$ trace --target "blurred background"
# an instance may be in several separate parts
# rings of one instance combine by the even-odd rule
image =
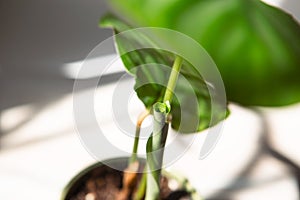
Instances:
[[[104,0],[90,0],[86,1],[74,0],[57,1],[35,0],[20,1],[14,0],[6,1],[0,0],[0,163],[0,199],[58,199],[62,189],[69,179],[84,167],[95,161],[82,146],[76,132],[73,120],[72,103],[72,94],[74,79],[81,63],[92,49],[102,41],[113,34],[110,30],[98,28],[98,20],[107,10]],[[299,199],[300,183],[300,136],[299,131],[300,105],[293,105],[281,108],[264,109],[271,133],[266,141],[260,128],[261,124],[255,113],[235,105],[230,105],[233,113],[226,122],[223,135],[213,153],[206,159],[194,165],[195,170],[202,169],[198,176],[194,176],[193,181],[203,195],[209,199],[257,199],[282,199],[295,200]],[[300,20],[300,0],[267,0],[272,5],[279,6]],[[117,80],[124,73],[117,65],[115,72],[106,75],[103,82],[107,88],[113,88]],[[196,146],[191,153],[177,162],[173,168],[184,168],[184,163],[191,162],[197,151]],[[103,101],[109,101],[104,96]],[[97,109],[101,113],[101,106]]]

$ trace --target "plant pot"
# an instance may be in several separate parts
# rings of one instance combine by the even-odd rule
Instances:
[[[77,174],[66,186],[63,191],[61,196],[61,200],[93,199],[95,200],[103,198],[95,198],[95,196],[91,195],[87,197],[88,192],[86,192],[100,182],[104,184],[102,188],[106,188],[107,192],[99,191],[97,192],[102,193],[100,196],[106,196],[102,199],[114,199],[114,192],[118,192],[116,188],[120,189],[122,186],[122,182],[123,172],[116,169],[124,169],[127,167],[128,159],[127,157],[118,158],[110,159],[100,162],[94,164],[86,168]],[[174,200],[189,196],[189,192],[187,190],[183,190],[180,182],[173,182],[179,179],[168,178],[164,174],[162,180],[165,181],[164,187],[163,189],[165,193],[164,195],[166,200]],[[140,165],[139,173],[143,172],[143,167],[145,163],[145,159],[140,159]],[[142,174],[139,174],[137,183],[140,179]],[[168,187],[172,181],[173,188]],[[107,176],[111,178],[111,180],[107,180]],[[174,184],[176,186],[174,189]]]

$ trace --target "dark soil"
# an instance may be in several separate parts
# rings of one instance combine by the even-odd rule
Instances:
[[[119,194],[122,188],[123,172],[110,168],[106,166],[102,166],[94,169],[82,178],[80,184],[75,184],[75,188],[71,189],[69,194],[66,199],[67,200],[119,200]],[[165,200],[173,200],[186,199],[190,199],[187,193],[183,191],[171,191],[168,185],[168,180],[164,177],[162,177],[161,182],[161,195],[160,199]],[[137,179],[139,180],[141,178],[141,174],[139,174]],[[126,199],[130,200],[132,193]]]

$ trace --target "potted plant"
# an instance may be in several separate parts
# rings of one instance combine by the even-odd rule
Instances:
[[[129,73],[135,77],[136,81],[135,89],[139,98],[143,101],[146,110],[139,118],[136,128],[136,135],[132,154],[127,163],[127,159],[104,161],[113,165],[120,165],[124,168],[124,172],[117,172],[99,163],[86,170],[72,181],[62,199],[101,199],[102,192],[97,191],[101,184],[113,191],[107,193],[113,195],[102,199],[169,199],[183,197],[194,199],[201,199],[195,190],[186,179],[162,171],[163,155],[169,126],[182,133],[198,132],[218,123],[226,118],[229,113],[228,108],[217,100],[212,103],[212,92],[218,85],[214,82],[206,82],[202,75],[201,67],[191,61],[205,59],[205,55],[196,54],[193,48],[177,38],[153,29],[149,32],[134,28],[149,27],[166,28],[183,33],[202,45],[208,52],[216,63],[225,85],[227,99],[245,106],[282,106],[295,103],[300,101],[300,80],[298,76],[300,72],[300,26],[291,16],[279,9],[268,5],[258,0],[201,1],[197,0],[163,2],[154,0],[149,1],[131,0],[124,1],[118,0],[110,0],[109,4],[113,13],[102,18],[100,25],[113,28],[116,35],[115,41],[123,63]],[[147,157],[144,161],[138,159],[137,152],[140,128],[143,121],[148,114],[153,116],[153,132],[147,141]],[[166,183],[174,178],[177,182],[179,193],[175,190],[171,191]],[[170,46],[173,52],[160,49],[161,45]],[[171,67],[167,73],[161,65]],[[190,97],[194,97],[196,102],[190,103]],[[146,67],[135,68],[141,64]],[[164,81],[167,85],[159,84]],[[259,110],[258,115],[263,116]],[[188,81],[188,87],[184,80]]]

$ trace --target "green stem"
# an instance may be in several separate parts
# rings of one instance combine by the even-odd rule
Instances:
[[[137,153],[139,140],[140,132],[141,127],[137,126],[136,127],[135,136],[133,149],[132,152],[131,157],[129,163],[130,164],[135,163],[133,162],[137,161]]]
[[[137,191],[135,193],[133,199],[136,200],[142,200],[145,195],[146,188],[147,182],[147,168],[145,165],[144,169],[141,180],[140,180]]]
[[[158,102],[153,105],[153,114],[154,118],[153,127],[153,132],[148,140],[147,145],[147,165],[150,172],[147,173],[147,184],[145,200],[155,200],[159,199],[160,193],[160,181],[161,171],[163,160],[163,155],[168,132],[169,125],[168,120],[168,115],[172,107],[170,107],[174,91],[178,78],[181,68],[183,60],[180,56],[176,56],[168,82],[163,101],[163,103]]]
[[[177,81],[179,73],[180,72],[183,60],[180,56],[176,56],[174,63],[172,67],[172,69],[168,82],[164,97],[163,102],[169,104],[172,100],[173,94]]]
[[[147,164],[149,171],[147,174],[147,182],[146,195],[145,200],[155,200],[159,199],[160,189],[160,180],[161,172],[163,157],[164,149],[166,141],[168,130],[169,125],[166,121],[168,112],[168,106],[164,103],[157,102],[153,106],[153,132],[149,138],[147,144]]]
[[[146,110],[140,114],[137,121],[135,134],[135,138],[132,152],[131,157],[129,161],[129,165],[137,161],[137,153],[139,141],[141,126],[144,120],[150,113],[150,111],[148,110]]]

